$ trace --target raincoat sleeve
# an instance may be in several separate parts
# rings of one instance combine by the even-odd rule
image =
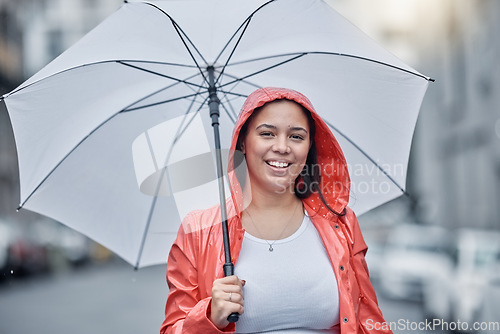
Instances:
[[[201,298],[199,288],[197,264],[197,253],[199,250],[199,246],[196,240],[197,233],[185,233],[184,226],[189,226],[189,220],[196,219],[196,216],[187,215],[180,228],[176,239],[170,251],[167,264],[167,280],[169,291],[165,311],[165,319],[160,330],[160,334],[174,333],[178,334],[219,333],[234,332],[235,328],[235,324],[231,324],[223,331],[219,330],[209,319],[209,313],[211,305],[211,297]]]
[[[358,221],[354,213],[351,209],[347,208],[346,218],[353,237],[353,242],[352,251],[353,257],[352,259],[354,268],[361,291],[362,296],[360,301],[358,313],[358,324],[360,328],[360,333],[371,333],[376,334],[387,333],[392,333],[381,312],[373,286],[370,281],[368,268],[365,259],[365,255],[368,249],[361,232]]]

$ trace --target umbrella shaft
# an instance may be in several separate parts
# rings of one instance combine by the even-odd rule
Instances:
[[[209,80],[209,86],[208,90],[209,94],[209,104],[210,116],[212,120],[212,126],[219,125],[219,114],[220,116],[219,109],[220,101],[217,95],[217,90],[215,85],[214,66],[210,66],[207,68]],[[215,137],[216,143],[216,149],[220,149],[220,138],[218,135]],[[217,147],[217,140],[218,142],[219,147]],[[218,126],[217,129],[218,132]],[[214,130],[215,132],[215,127]]]
[[[223,171],[220,140],[219,125],[219,107],[220,101],[217,96],[217,91],[215,85],[214,68],[211,65],[207,68],[209,80],[209,108],[212,121],[212,125],[214,132],[217,174],[220,200],[221,218],[223,233],[223,237],[225,258],[224,271],[226,276],[233,275],[233,265],[231,259],[229,237],[227,221],[227,217],[225,197]]]

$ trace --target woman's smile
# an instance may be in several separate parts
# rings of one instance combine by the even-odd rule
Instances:
[[[283,177],[287,175],[289,171],[289,167],[293,164],[290,163],[280,162],[272,160],[268,161],[265,161],[271,170],[271,174],[272,173],[277,177]]]
[[[285,162],[271,161],[266,161],[267,164],[274,167],[279,168],[286,168],[290,166],[290,163]]]

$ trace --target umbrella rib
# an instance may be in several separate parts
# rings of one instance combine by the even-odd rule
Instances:
[[[153,162],[155,170],[158,170],[158,164],[156,160],[156,158],[153,151],[153,148],[150,136],[148,131],[147,129],[144,133],[145,135],[149,150],[151,154],[151,159]]]
[[[381,166],[358,145],[346,135],[328,121],[324,120],[326,124],[339,134],[358,150],[360,152],[372,163],[392,182],[400,189],[402,193],[408,196],[410,195],[393,179],[393,177],[388,174]]]
[[[191,94],[185,96],[176,98],[146,106],[143,106],[132,109],[126,110],[122,110],[112,115],[101,123],[101,124],[96,127],[88,134],[83,138],[62,158],[39,183],[26,198],[18,207],[18,212],[40,187],[69,156],[84,142],[94,133],[112,119],[119,114],[123,112],[127,112],[144,108],[156,105],[174,101],[185,98],[194,97],[198,96],[198,94]]]
[[[256,89],[262,88],[263,87],[259,85],[249,81],[242,79],[244,80],[236,80],[239,77],[225,73],[223,74],[228,77],[235,80],[236,81],[232,81],[237,83],[238,84],[242,82],[247,84],[255,88]],[[230,91],[227,91],[228,94],[237,94]],[[246,97],[247,97],[247,95],[241,95],[239,96]],[[218,89],[220,89],[222,86],[219,85]],[[233,86],[233,90],[236,86],[236,84],[234,88]]]
[[[271,0],[264,4],[263,4],[248,16],[233,34],[225,45],[215,59],[214,64],[217,63],[217,62],[227,48],[231,42],[236,36],[237,34],[246,23],[245,31],[247,27],[249,23],[249,22],[256,12],[257,12],[270,3],[275,1],[277,0]],[[230,59],[232,55],[238,44],[241,37],[244,33],[244,31],[243,31],[239,38],[238,43],[237,41],[236,45],[231,53],[231,54]],[[227,61],[226,64],[227,66]]]
[[[128,108],[132,107],[134,105],[151,97],[161,92],[171,88],[175,86],[180,84],[182,82],[176,82],[176,83],[169,85],[158,90],[142,98],[137,100],[130,104],[121,111],[125,111],[124,112],[128,111]],[[196,74],[191,76],[186,79],[187,80],[191,79],[199,75],[198,73]],[[201,87],[197,85],[195,85],[198,87]],[[190,86],[187,87],[191,88]]]
[[[234,124],[235,124],[235,120],[229,111],[226,107],[225,104],[222,103],[220,104],[232,122]],[[223,99],[225,99],[229,105],[231,105],[229,100],[227,99],[227,95],[224,95]],[[231,108],[234,114],[234,112],[232,106],[231,107]],[[235,114],[234,116],[236,116]]]
[[[308,52],[308,54],[318,54],[335,55],[343,57],[352,58],[366,61],[374,63],[385,66],[405,72],[422,78],[428,81],[433,82],[435,81],[435,79],[428,77],[417,72],[409,71],[411,70],[406,69],[380,61],[377,60],[355,55],[338,53],[330,52]]]
[[[152,74],[169,79],[176,81],[180,83],[183,83],[187,85],[191,85],[199,88],[203,86],[181,79],[166,75],[161,73],[146,69],[141,67],[126,63],[122,61],[117,61],[117,63],[139,70]]]
[[[229,56],[221,70],[218,76],[215,81],[215,83],[217,83],[223,74],[226,67],[230,61],[245,32],[249,25],[251,21],[251,17],[246,20],[246,24],[235,45]]]
[[[239,80],[239,82],[242,82],[255,88],[256,89],[262,88],[263,87],[255,83],[245,80]],[[231,78],[232,79],[238,79],[238,77],[237,76],[225,73],[224,74],[224,75]]]
[[[174,145],[176,144],[179,139],[184,133],[187,129],[194,119],[195,117],[203,107],[208,99],[209,99],[208,95],[201,104],[197,110],[193,115],[193,116],[184,127],[180,132],[178,129],[178,131],[175,138],[174,139]],[[170,152],[168,155],[167,163],[170,157]],[[184,122],[185,119],[182,120],[181,127]],[[188,110],[192,109],[191,108],[191,106],[190,106]],[[194,100],[193,99],[192,104],[194,104]],[[186,115],[187,117],[187,112]],[[180,126],[179,129],[181,128]]]
[[[188,64],[172,63],[159,61],[145,60],[121,59],[123,60],[118,60],[120,61],[130,63],[135,63],[156,64],[165,65],[182,67],[191,68],[195,68],[198,66]]]
[[[300,58],[307,54],[308,53],[303,53],[296,55],[296,56],[281,62],[268,67],[263,69],[234,80],[224,84],[220,85],[221,88],[225,86],[227,86],[240,81],[243,81],[248,78],[264,72],[280,66],[287,63],[299,58]]]
[[[192,59],[203,77],[205,82],[208,83],[208,79],[206,77],[197,61],[191,51],[181,34],[180,31],[185,36],[190,43],[200,55],[205,63],[207,63],[206,61],[201,55],[197,49],[190,40],[185,34],[175,21],[173,21],[174,27],[176,30],[181,40],[185,46]]]
[[[196,99],[192,100],[184,115],[184,117],[180,124],[178,128],[172,144],[170,147],[165,160],[164,165],[165,166],[168,164],[173,148],[180,138],[184,133],[192,122],[198,113],[203,107],[209,97],[207,96],[190,119],[184,127],[184,123],[187,117],[191,111],[193,106]]]
[[[142,259],[142,254],[147,235],[147,234],[154,210],[158,197],[159,196],[154,196],[148,216],[148,218],[144,231],[143,236],[139,250],[138,257],[136,263],[134,267],[135,270],[138,270],[140,262],[141,257]],[[160,186],[163,181],[163,177],[165,173],[166,172],[163,172],[160,177],[156,190],[157,195],[160,188]]]
[[[250,63],[263,60],[270,60],[268,59],[287,57],[299,55],[306,55],[312,52],[303,51],[305,52],[300,52],[288,53],[272,55],[261,57],[250,59],[240,61],[229,64],[226,66],[232,66]],[[335,54],[338,55],[340,54]]]
[[[167,100],[162,101],[153,103],[146,105],[128,109],[125,109],[119,112],[122,113],[123,111],[123,113],[151,107],[167,103],[173,102],[178,100],[185,99],[192,97],[195,97],[199,95],[198,93],[193,93],[195,94],[190,94],[174,98]]]
[[[247,98],[248,96],[249,95],[238,93],[237,93],[230,91],[218,90],[223,93],[224,93],[225,97],[227,95],[232,95],[238,97]]]
[[[172,24],[178,35],[192,59],[196,65],[196,66],[202,75],[206,83],[207,82],[208,84],[208,80],[204,74],[201,68],[193,54],[191,50],[187,44],[185,38],[189,42],[196,52],[207,65],[208,65],[208,63],[200,52],[184,31],[182,29],[172,17],[162,9],[155,5],[156,4],[149,3],[145,3],[155,8],[161,12],[169,18]]]
[[[3,98],[7,98],[7,97],[34,85],[40,82],[61,74],[67,72],[78,69],[88,66],[104,64],[110,63],[129,62],[133,62],[137,60],[119,60],[113,59],[111,60],[97,61],[95,62],[87,63],[76,66],[71,67],[52,74],[33,82],[26,86],[14,90],[9,93],[2,96]],[[137,61],[139,62],[159,64],[193,68],[196,66],[191,65],[171,63],[166,62],[144,61]]]
[[[166,167],[171,155],[173,148],[186,129],[192,121],[196,115],[202,107],[204,103],[198,109],[194,114],[182,131],[181,130],[183,124],[187,116],[190,112],[195,102],[195,97],[191,102],[190,106],[188,107],[180,126],[177,130],[177,132],[173,142],[169,149],[164,165],[159,181],[157,185],[155,195],[152,201],[143,235],[141,241],[140,247],[138,253],[138,255],[135,266],[136,271],[139,267],[144,247],[147,237],[152,218],[156,205],[158,198],[158,194],[165,175],[168,178],[167,168]],[[209,98],[207,97],[204,102]]]
[[[235,32],[231,38],[230,38],[217,57],[215,62],[214,63],[219,59],[222,54],[229,45],[236,35],[241,29],[244,26],[243,30],[240,35],[225,63],[220,72],[219,75],[215,81],[217,83],[224,72],[242,39],[254,15],[264,7],[271,3],[275,1],[276,0],[271,0],[266,3],[263,4],[252,13],[240,26]]]
[[[302,52],[299,52],[268,56],[266,57],[261,57],[232,63],[227,65],[228,66],[240,65],[257,61],[270,59],[275,58],[291,56],[298,55],[330,55],[351,58],[362,60],[374,63],[392,68],[401,71],[420,77],[426,80],[431,82],[435,82],[435,79],[428,77],[417,72],[410,71],[410,70],[376,60],[360,56],[348,54],[332,52],[310,51],[306,51]],[[281,63],[277,65],[285,64]],[[297,59],[295,58],[290,60]]]
[[[20,210],[25,204],[40,187],[53,173],[79,146],[88,138],[99,129],[121,112],[117,112],[105,120],[77,143],[51,170],[40,182],[34,189],[26,198],[20,205],[16,210]]]
[[[231,109],[232,115],[223,103],[221,103],[222,106],[225,111],[230,119],[235,125],[235,120],[233,117],[237,118],[237,113],[235,112],[233,107],[229,100],[228,95],[231,95],[239,97],[247,98],[249,96],[247,95],[242,94],[238,93],[235,93],[231,91],[226,91],[219,88],[218,89],[219,92],[223,93],[223,95],[220,101],[224,100],[228,103]],[[232,88],[234,89],[240,82],[239,82]]]

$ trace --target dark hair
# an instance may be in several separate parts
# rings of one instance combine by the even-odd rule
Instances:
[[[318,163],[317,156],[317,151],[315,141],[316,128],[314,119],[313,119],[310,111],[306,107],[301,106],[308,119],[311,139],[311,146],[308,153],[304,167],[296,181],[294,191],[296,196],[301,199],[307,198],[313,193],[317,192],[322,202],[328,210],[338,216],[343,216],[347,213],[345,207],[342,213],[338,213],[328,205],[322,193],[320,185],[321,183],[321,170]]]
[[[315,141],[315,136],[316,130],[315,123],[310,111],[302,105],[300,105],[307,118],[310,132],[310,138],[311,144],[304,167],[296,181],[294,189],[295,194],[298,198],[303,199],[308,198],[313,192],[320,192],[321,172],[317,160],[317,153]]]

